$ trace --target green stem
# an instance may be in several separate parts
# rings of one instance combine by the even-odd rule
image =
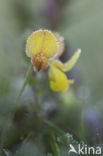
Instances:
[[[29,78],[32,72],[33,68],[32,69],[32,64],[31,64],[27,72],[25,80],[21,89],[18,95],[16,101],[16,105],[18,103],[21,96],[27,84]]]
[[[18,103],[21,96],[27,84],[29,78],[32,73],[33,70],[32,65],[33,64],[31,64],[26,74],[26,77],[22,87],[18,95],[16,101],[16,105]],[[1,138],[0,149],[0,156],[2,155],[3,150],[3,146],[5,138],[6,131],[7,129],[7,124],[10,122],[8,121],[7,121],[5,126],[4,127],[2,131],[2,137],[1,135],[2,140]],[[28,139],[28,138],[27,137],[27,139]],[[26,143],[26,140],[25,141]]]
[[[55,139],[55,137],[53,133],[50,134],[51,144],[52,148],[55,156],[60,156],[60,151]]]
[[[49,126],[53,128],[59,133],[62,135],[66,134],[65,133],[64,131],[60,129],[60,128],[50,121],[45,119],[43,119],[43,122]]]

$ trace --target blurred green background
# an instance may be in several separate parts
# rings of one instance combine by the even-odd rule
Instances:
[[[25,155],[29,156],[50,155],[47,153],[52,153],[56,156],[54,151],[49,143],[51,139],[49,137],[49,129],[54,134],[50,137],[56,136],[54,138],[61,137],[61,134],[56,133],[56,129],[49,124],[51,123],[55,124],[66,133],[70,133],[76,141],[83,141],[89,144],[102,144],[103,134],[103,71],[102,73],[103,62],[103,0],[64,0],[23,0],[0,0],[0,125],[1,155],[12,155],[21,156]],[[65,93],[53,93],[49,88],[49,81],[46,73],[41,72],[39,73],[33,73],[27,85],[18,105],[15,104],[16,98],[25,79],[25,75],[31,61],[25,56],[25,48],[26,40],[32,31],[40,29],[48,29],[59,32],[64,38],[66,46],[65,54],[63,59],[68,58],[74,53],[77,48],[82,48],[82,53],[76,67],[67,75],[75,79],[75,85],[71,87],[71,89]],[[69,145],[57,142],[61,155],[62,156],[69,155],[65,150]],[[44,124],[41,118],[46,120]],[[66,139],[70,141],[70,137]],[[47,123],[49,119],[50,123],[48,123]]]

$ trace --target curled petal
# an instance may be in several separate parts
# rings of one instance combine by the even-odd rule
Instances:
[[[72,69],[74,65],[75,65],[77,61],[80,56],[81,52],[81,49],[78,49],[75,53],[70,60],[63,64],[63,63],[58,60],[52,61],[54,60],[49,60],[51,61],[50,64],[52,64],[56,67],[60,69],[61,71],[66,72]]]

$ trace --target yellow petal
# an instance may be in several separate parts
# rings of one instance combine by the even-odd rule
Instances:
[[[51,65],[50,68],[49,74],[50,80],[50,86],[52,90],[58,92],[62,91],[66,91],[68,89],[69,85],[69,84],[73,84],[74,81],[72,80],[68,80],[66,75],[61,71],[57,68],[55,66]]]
[[[76,63],[79,57],[80,57],[81,51],[79,48],[75,53],[70,60],[63,64],[63,63],[58,60],[53,61],[51,60],[50,64],[52,64],[64,72],[66,72],[72,69],[73,67]]]
[[[34,31],[36,32],[32,33],[30,37],[28,38],[26,46],[26,50],[27,56],[32,57],[36,56],[34,55],[42,54],[46,57],[49,58],[55,55],[58,50],[58,43],[56,38],[51,31],[45,30],[40,30],[38,31]]]

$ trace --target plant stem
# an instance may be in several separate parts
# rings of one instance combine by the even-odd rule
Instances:
[[[43,119],[43,122],[49,126],[53,128],[59,133],[62,135],[66,134],[65,133],[64,131],[60,129],[60,128],[50,121],[45,119]]]
[[[22,87],[18,95],[16,101],[16,105],[18,103],[21,96],[27,84],[28,80],[28,79],[32,73],[33,69],[31,64],[26,74],[26,77]],[[2,137],[0,145],[0,156],[2,155],[3,150],[3,146],[6,134],[6,132],[8,124],[10,121],[7,121],[6,124],[3,129],[2,132],[1,139]],[[28,137],[29,137],[29,136],[28,135]],[[28,138],[27,137],[27,139],[28,139]],[[26,140],[25,141],[26,143]]]
[[[60,153],[59,148],[56,142],[55,137],[53,133],[50,134],[51,144],[52,148],[55,156],[60,156]]]
[[[22,87],[18,95],[16,101],[16,105],[18,103],[21,96],[27,84],[29,78],[33,70],[32,65],[33,64],[31,64],[26,74],[26,77]]]
[[[66,132],[64,131],[52,122],[50,120],[44,119],[43,118],[43,122],[54,129],[59,133],[62,135],[65,135]],[[73,137],[74,137],[79,143],[80,139],[76,134],[75,135],[73,131],[70,130],[72,129],[68,129],[67,131],[70,135],[71,133]]]

